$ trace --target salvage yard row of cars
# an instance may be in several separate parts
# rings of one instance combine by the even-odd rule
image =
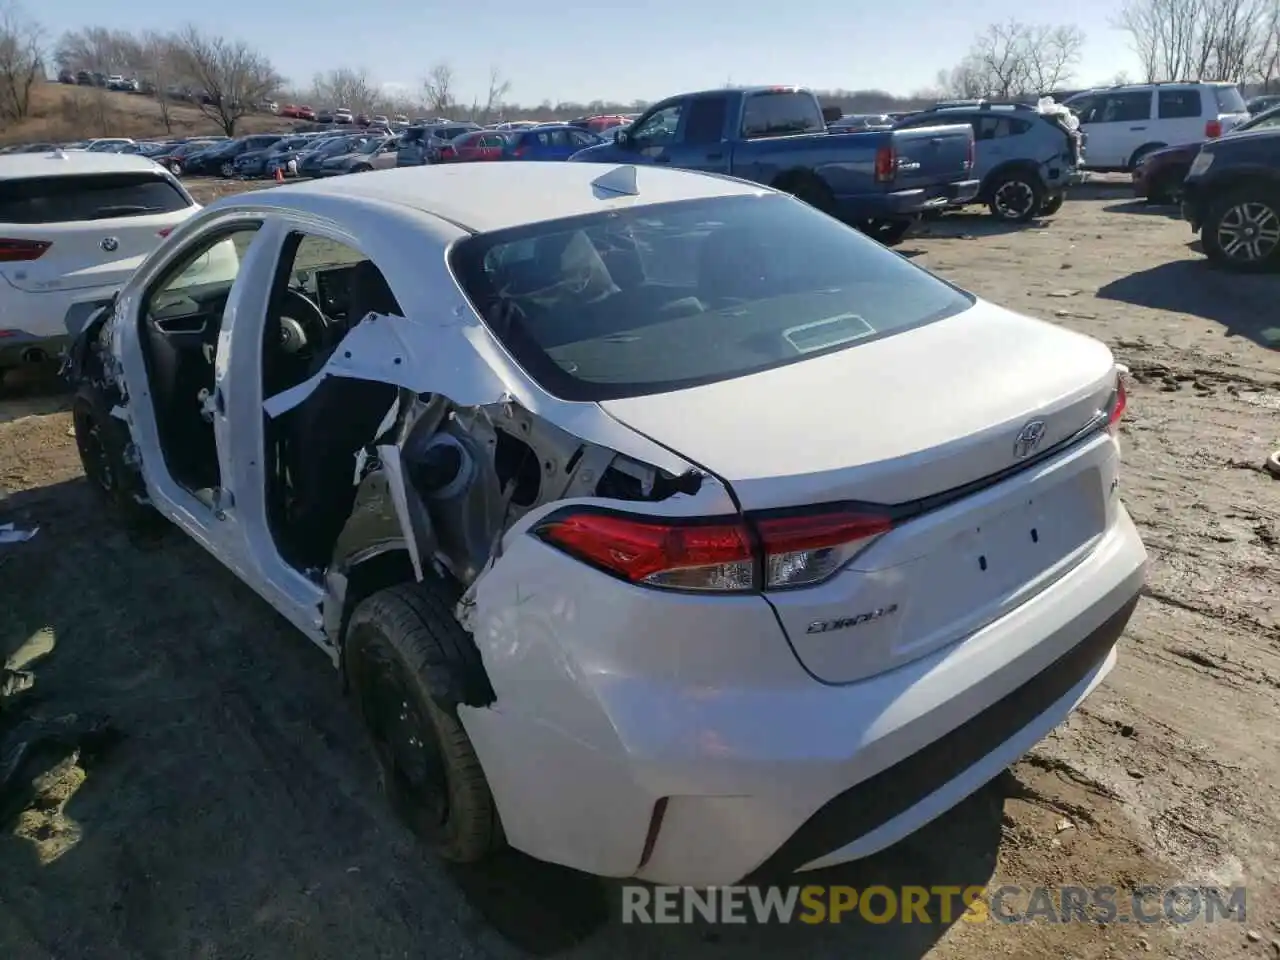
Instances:
[[[393,808],[444,859],[474,863],[510,847],[593,874],[702,886],[843,863],[888,847],[974,792],[1061,723],[1106,676],[1145,580],[1146,552],[1120,498],[1118,428],[1127,408],[1122,372],[1104,343],[984,301],[885,249],[916,216],[980,200],[1006,220],[1042,215],[1062,202],[1085,157],[1079,117],[1052,104],[946,104],[885,127],[834,133],[815,95],[797,87],[760,87],[679,94],[556,163],[449,162],[425,139],[419,163],[400,164],[393,136],[364,133],[366,151],[334,148],[397,168],[232,195],[201,209],[171,167],[153,158],[90,148],[0,156],[0,317],[0,366],[65,353],[77,447],[87,479],[120,524],[139,531],[175,524],[257,592],[333,661],[367,728]],[[1275,163],[1276,130],[1223,131],[1201,149],[1184,186],[1188,214],[1227,254],[1226,229],[1253,229],[1248,242],[1274,260],[1280,235],[1242,192]],[[1034,161],[980,154],[981,145],[1022,139]],[[232,141],[240,159],[303,135]],[[201,154],[187,154],[180,170],[205,169]],[[814,409],[856,411],[816,423]]]

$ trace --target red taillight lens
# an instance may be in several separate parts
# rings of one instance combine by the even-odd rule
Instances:
[[[893,146],[887,145],[878,148],[875,158],[875,179],[880,182],[886,182],[894,179],[896,167],[896,156]]]
[[[810,512],[788,516],[764,517],[754,520],[764,554],[764,584],[767,590],[808,585],[822,581],[833,575],[872,541],[892,529],[893,523],[888,516],[857,510],[836,510],[828,512]]]
[[[1205,126],[1205,135],[1206,139],[1212,139],[1220,137],[1223,131],[1222,125],[1219,120],[1209,120]]]
[[[524,157],[529,149],[525,146],[522,145],[517,147],[514,151],[514,155],[517,157]]]
[[[890,517],[861,510],[826,509],[785,514],[760,515],[744,522],[736,518],[686,519],[644,518],[597,511],[556,513],[534,531],[540,539],[595,567],[630,582],[673,589],[726,592],[799,587],[822,582],[840,570],[857,553],[894,526]]]
[[[1122,379],[1118,378],[1115,392],[1112,399],[1107,428],[1108,432],[1114,436],[1118,435],[1120,423],[1126,410],[1127,404],[1127,395]]]
[[[643,519],[605,513],[577,512],[559,515],[536,529],[537,536],[583,561],[631,582],[676,588],[711,590],[748,590],[754,587],[755,562],[746,527],[736,519],[691,521]]]
[[[157,231],[157,235],[162,238],[165,238],[172,232],[173,228],[171,227],[162,228]]]
[[[17,239],[0,239],[0,262],[27,262],[37,260],[52,246],[52,242],[44,241]]]

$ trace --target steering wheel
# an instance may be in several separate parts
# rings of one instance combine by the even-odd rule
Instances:
[[[280,336],[279,349],[285,354],[307,362],[328,344],[333,326],[318,305],[300,290],[291,287],[285,291],[280,310]]]

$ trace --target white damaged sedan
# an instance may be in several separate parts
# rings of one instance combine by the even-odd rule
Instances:
[[[121,520],[141,527],[172,520],[247,583],[333,658],[368,727],[393,806],[443,858],[478,861],[504,845],[594,874],[700,886],[735,883],[764,869],[797,871],[864,857],[913,832],[992,778],[1058,725],[1106,677],[1145,578],[1146,552],[1120,498],[1118,427],[1126,402],[1119,369],[1103,343],[978,300],[796,199],[745,181],[642,166],[465,164],[387,171],[224,198],[176,229],[72,349],[75,432],[86,474]]]

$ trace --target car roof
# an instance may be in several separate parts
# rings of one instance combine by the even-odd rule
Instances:
[[[69,150],[64,152],[50,150],[46,152],[0,155],[0,179],[18,179],[38,177],[86,175],[125,172],[158,172],[161,168],[148,158],[130,154],[99,153],[84,151]]]
[[[385,205],[407,208],[443,219],[468,232],[481,233],[608,210],[676,201],[773,193],[769,188],[732,178],[655,167],[588,163],[550,163],[542,164],[448,164],[393,169],[363,174],[359,177],[315,180],[233,197],[215,203],[222,205],[308,210],[315,204],[329,217],[344,204],[367,208]],[[637,195],[615,193],[592,185],[604,176],[627,168],[636,171]]]

